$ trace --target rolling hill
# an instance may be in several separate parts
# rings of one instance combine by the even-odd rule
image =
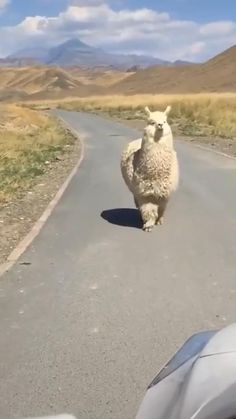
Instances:
[[[127,72],[120,70],[105,67],[89,68],[82,68],[77,66],[67,67],[68,74],[69,73],[78,80],[85,85],[94,84],[98,86],[101,86],[105,87],[110,86],[124,79],[130,75],[135,73],[135,71]]]
[[[28,94],[36,93],[40,91],[68,90],[72,89],[79,88],[81,84],[78,80],[68,73],[62,69],[58,68],[51,68],[39,66],[34,67],[26,67],[14,69],[10,68],[5,68],[1,69],[0,74],[0,89],[8,89],[12,91],[22,91]]]
[[[35,93],[41,91],[67,90],[74,89],[80,87],[80,82],[78,81],[66,72],[61,69],[55,68],[48,68],[44,69],[35,69],[31,75],[29,70],[27,74],[22,74],[21,78],[13,80],[8,84],[11,89],[19,89],[19,88],[27,93]]]
[[[68,68],[67,71],[59,67],[51,67],[39,65],[39,66],[16,68],[6,67],[0,68],[0,100],[19,100],[29,98],[35,98],[39,99],[50,98],[60,98],[66,96],[84,96],[96,93],[102,94],[106,88],[123,78],[128,77],[129,73],[120,71],[100,68],[96,69],[75,67]]]
[[[123,80],[116,83],[109,89],[111,93],[137,94],[148,93],[187,93],[210,92],[236,92],[236,44],[222,53],[202,64],[197,64],[177,66],[175,65],[171,66],[159,67],[155,66],[144,70],[140,70]]]

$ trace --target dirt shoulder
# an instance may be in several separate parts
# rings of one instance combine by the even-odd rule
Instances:
[[[47,159],[44,163],[43,170],[31,178],[27,179],[27,183],[19,182],[18,189],[14,190],[14,193],[7,191],[5,202],[2,199],[0,210],[0,263],[5,262],[12,251],[31,229],[42,214],[72,170],[78,162],[81,154],[81,145],[79,139],[71,134],[59,121],[54,121],[59,124],[60,134],[60,143],[64,145],[57,149],[56,153],[44,155]],[[11,183],[12,179],[9,175],[8,183]],[[31,163],[35,169],[35,162]],[[5,192],[4,186],[1,190]],[[3,186],[6,184],[2,181]]]

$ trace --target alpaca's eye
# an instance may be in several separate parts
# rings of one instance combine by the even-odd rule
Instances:
[[[150,125],[155,125],[155,121],[151,120],[149,122]]]

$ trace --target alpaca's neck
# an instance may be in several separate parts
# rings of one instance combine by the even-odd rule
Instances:
[[[141,150],[145,152],[150,150],[151,148],[156,147],[160,147],[164,145],[167,146],[172,146],[172,133],[171,131],[166,134],[162,135],[158,138],[153,138],[155,137],[148,135],[145,131],[142,138],[141,149]]]
[[[141,152],[145,152],[151,148],[155,145],[155,142],[153,138],[148,136],[145,132],[142,138],[141,148]]]

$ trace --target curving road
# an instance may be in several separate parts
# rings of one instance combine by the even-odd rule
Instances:
[[[139,228],[139,218],[133,207],[133,201],[122,180],[119,167],[120,152],[125,142],[138,136],[137,132],[120,124],[92,115],[59,111],[59,115],[74,129],[86,133],[85,158],[78,173],[74,178],[56,209],[37,238],[16,265],[0,281],[0,419],[10,419],[25,416],[65,412],[76,414],[79,419],[122,419],[134,417],[146,387],[162,364],[186,337],[200,329],[213,328],[236,320],[236,161],[178,142],[177,147],[179,155],[181,174],[181,187],[168,206],[165,225],[146,235]]]

